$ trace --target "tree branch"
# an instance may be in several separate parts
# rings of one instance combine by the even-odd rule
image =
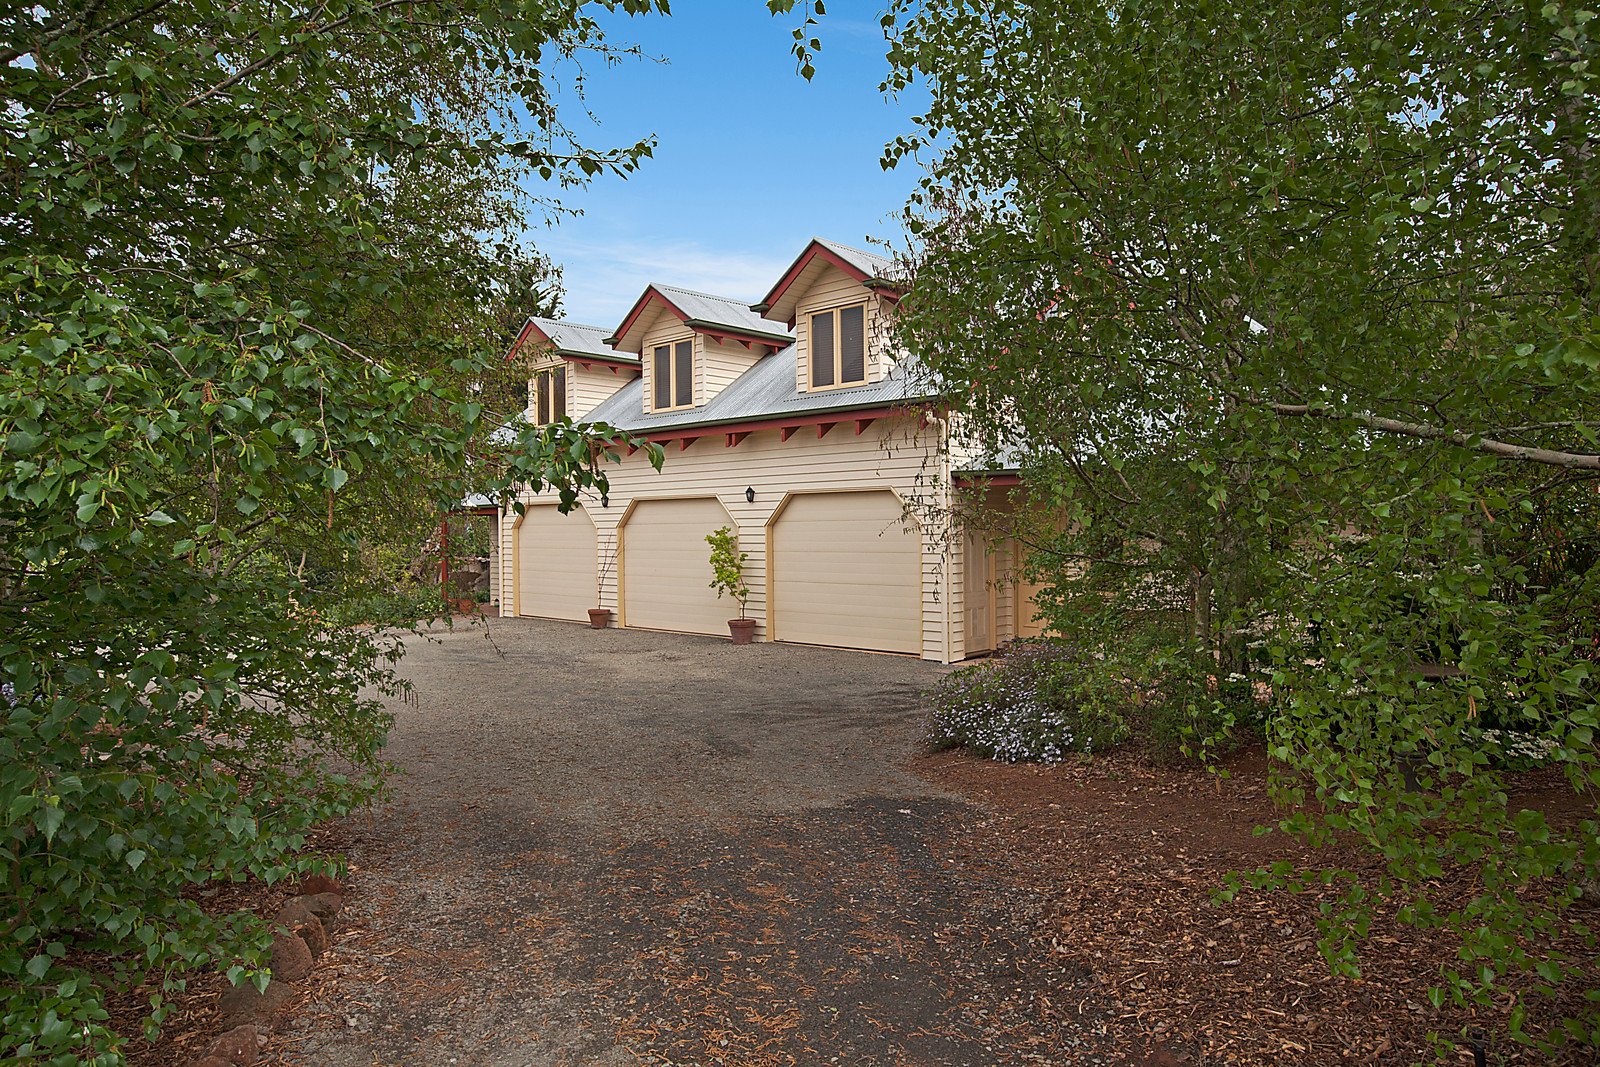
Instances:
[[[1380,432],[1422,439],[1442,441],[1502,458],[1537,463],[1570,469],[1600,471],[1600,454],[1577,453],[1520,445],[1425,424],[1409,422],[1365,413],[1344,413],[1322,405],[1308,404],[1286,404],[1255,398],[1246,398],[1245,402],[1266,409],[1283,416],[1294,416],[1352,422]]]

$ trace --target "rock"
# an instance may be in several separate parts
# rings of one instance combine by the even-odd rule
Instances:
[[[296,923],[291,927],[294,933],[304,941],[313,958],[319,956],[328,948],[329,939],[321,921],[313,916],[305,921]]]
[[[342,895],[335,893],[321,893],[319,894],[303,894],[292,899],[285,906],[286,908],[297,902],[321,919],[326,919],[336,914],[342,909],[343,899]]]
[[[277,924],[291,928],[305,922],[319,919],[318,914],[307,905],[305,898],[297,896],[289,899],[276,913],[274,920]]]
[[[258,1026],[252,1024],[244,1024],[227,1031],[213,1042],[208,1051],[208,1057],[218,1059],[233,1065],[250,1065],[258,1062],[260,1047]]]
[[[232,1064],[228,1061],[215,1056],[208,1055],[191,1063],[189,1067],[232,1067]]]
[[[319,905],[317,898],[298,896],[289,900],[280,908],[275,917],[277,923],[291,930],[305,942],[313,957],[320,955],[327,947],[329,940],[329,932],[319,914],[329,911],[326,906]]]
[[[318,895],[330,893],[342,895],[345,891],[344,885],[332,877],[321,874],[314,874],[301,879],[297,886],[297,892],[301,895]]]
[[[279,1011],[287,1005],[292,995],[292,988],[283,982],[274,981],[269,983],[265,992],[258,992],[253,984],[245,982],[225,992],[218,1003],[223,1025],[231,1028],[247,1024],[259,1024],[268,1022]]]
[[[311,952],[305,941],[290,930],[283,929],[275,937],[271,947],[270,968],[274,981],[295,982],[301,981],[310,974],[313,964]]]

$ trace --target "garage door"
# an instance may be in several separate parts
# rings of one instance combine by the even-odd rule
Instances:
[[[517,597],[516,610],[519,615],[585,621],[588,608],[596,607],[596,536],[592,519],[580,508],[564,516],[553,505],[529,506],[518,527],[516,535]]]
[[[903,522],[900,499],[888,491],[799,494],[788,501],[772,526],[773,579],[772,634],[780,640],[907,653],[921,653],[921,576],[920,537],[914,525]]]
[[[697,633],[728,635],[727,620],[738,615],[737,605],[710,589],[711,571],[706,536],[721,527],[734,525],[727,512],[714,498],[637,501],[622,528],[623,623],[630,627]]]

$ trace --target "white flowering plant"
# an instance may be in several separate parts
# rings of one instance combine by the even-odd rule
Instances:
[[[955,672],[943,679],[930,696],[934,712],[928,740],[936,748],[962,747],[1003,762],[1035,761],[1048,764],[1107,750],[1125,739],[1129,732],[1123,708],[1128,707],[1132,692],[1106,679],[1095,664],[1060,645],[1043,643],[1016,647],[1009,654]]]

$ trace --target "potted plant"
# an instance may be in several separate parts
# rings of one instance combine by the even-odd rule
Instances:
[[[616,555],[616,544],[613,540],[600,550],[596,581],[596,603],[600,603],[604,582],[615,563]],[[610,609],[596,606],[587,610],[591,627],[595,629],[608,628],[612,614]]]
[[[750,591],[743,578],[743,566],[749,555],[738,550],[737,536],[730,527],[724,526],[705,537],[711,547],[710,562],[713,576],[709,586],[717,590],[718,596],[729,595],[739,604],[740,616],[728,622],[733,643],[737,645],[751,644],[757,620],[746,618],[746,604]]]

